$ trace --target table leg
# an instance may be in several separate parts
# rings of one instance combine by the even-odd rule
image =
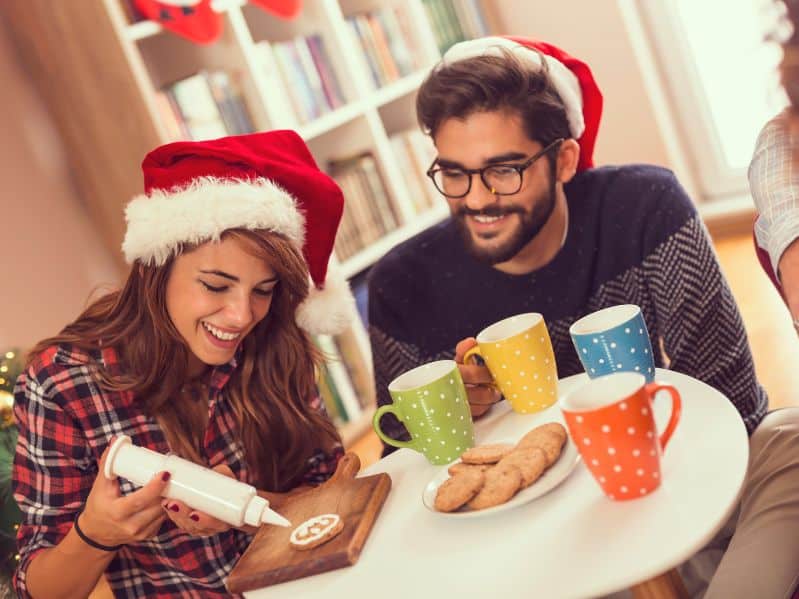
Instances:
[[[634,586],[631,588],[634,599],[687,599],[688,595],[681,578],[675,568],[663,574]]]

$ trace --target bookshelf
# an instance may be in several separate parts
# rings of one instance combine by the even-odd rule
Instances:
[[[213,45],[195,45],[136,15],[131,0],[86,0],[54,3],[49,0],[7,0],[0,7],[28,69],[51,110],[68,149],[76,183],[109,248],[116,256],[124,233],[123,205],[141,190],[139,164],[142,156],[155,146],[179,139],[199,139],[238,132],[293,128],[306,140],[320,167],[330,172],[344,189],[347,206],[333,257],[348,278],[362,273],[396,244],[443,219],[448,213],[446,203],[435,194],[424,174],[435,153],[429,141],[418,131],[414,111],[415,91],[447,46],[459,40],[486,34],[494,25],[493,13],[479,0],[314,0],[307,2],[297,19],[284,21],[243,0],[214,0],[213,6],[223,19],[223,34]],[[327,359],[320,375],[320,389],[347,446],[369,429],[375,401],[368,335],[361,319],[356,317],[352,328],[336,338],[316,338]]]

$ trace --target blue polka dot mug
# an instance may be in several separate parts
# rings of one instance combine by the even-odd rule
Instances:
[[[646,377],[647,382],[653,382],[655,373],[655,363],[649,334],[639,306],[630,304],[609,307],[592,313],[576,321],[570,328],[570,335],[581,362],[588,376],[592,378],[624,371],[637,372]]]

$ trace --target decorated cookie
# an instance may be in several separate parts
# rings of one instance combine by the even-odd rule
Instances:
[[[506,455],[514,449],[513,445],[501,443],[489,444],[477,446],[466,451],[460,456],[463,463],[470,464],[494,464],[500,461]]]
[[[485,478],[483,473],[478,469],[471,469],[456,474],[442,483],[438,488],[434,504],[436,509],[443,512],[450,512],[456,510],[465,504],[477,494],[483,486]]]
[[[343,528],[343,522],[341,518],[338,514],[324,514],[310,518],[295,528],[290,535],[290,542],[293,547],[298,550],[307,550],[318,546],[328,541],[337,535]]]

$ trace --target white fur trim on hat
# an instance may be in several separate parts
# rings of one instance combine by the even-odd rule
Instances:
[[[343,331],[348,327],[356,313],[355,301],[347,281],[340,272],[329,266],[326,275],[324,288],[320,289],[315,287],[312,283],[308,297],[301,303],[296,312],[296,320],[299,326],[311,334],[337,334]]]
[[[542,69],[541,56],[546,61],[550,78],[566,109],[569,126],[572,135],[576,140],[581,137],[585,128],[581,88],[578,79],[575,74],[562,63],[553,57],[535,51],[507,38],[499,37],[485,37],[456,43],[444,55],[441,65],[446,66],[458,61],[478,56],[488,55],[493,56],[502,56],[502,49],[510,50],[514,55],[537,71]]]
[[[128,264],[138,260],[146,264],[162,265],[182,243],[195,244],[210,240],[218,240],[223,232],[231,228],[265,229],[281,233],[301,249],[304,241],[304,219],[294,198],[280,186],[265,178],[249,180],[231,180],[212,177],[198,177],[187,186],[166,191],[158,189],[134,198],[126,208],[127,229],[122,248]]]

